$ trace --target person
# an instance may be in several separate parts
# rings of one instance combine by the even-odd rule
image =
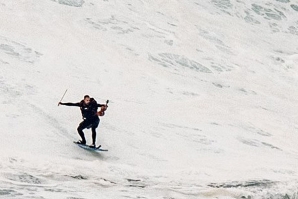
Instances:
[[[75,143],[86,145],[86,141],[83,130],[87,128],[91,128],[92,130],[92,143],[89,147],[94,148],[96,147],[96,129],[98,126],[100,122],[100,120],[97,113],[98,107],[103,107],[103,109],[104,109],[108,108],[106,104],[97,104],[96,100],[88,95],[85,95],[83,100],[77,103],[65,103],[59,102],[58,105],[73,106],[81,107],[80,108],[82,114],[83,120],[79,125],[77,128],[78,133],[82,139]]]

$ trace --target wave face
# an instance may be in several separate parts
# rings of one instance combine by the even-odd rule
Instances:
[[[180,198],[194,199],[219,198],[249,199],[268,198],[275,199],[286,198],[297,199],[298,171],[297,153],[298,149],[297,119],[298,35],[298,0],[249,1],[239,0],[170,0],[125,0],[28,0],[24,1],[0,0],[0,116],[1,124],[0,155],[0,198],[13,199],[36,198],[40,199],[143,198],[175,199]],[[79,139],[76,129],[81,120],[80,110],[76,107],[56,106],[66,89],[69,89],[62,102],[79,102],[86,93],[102,104],[110,100],[109,106],[97,130],[97,143],[109,152],[92,152],[78,147],[73,142]],[[87,144],[91,144],[91,129],[85,129]]]

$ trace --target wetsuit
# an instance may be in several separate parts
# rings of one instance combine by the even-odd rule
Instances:
[[[82,114],[83,120],[79,125],[77,129],[77,130],[79,134],[82,139],[82,143],[85,144],[86,144],[86,140],[84,134],[83,129],[88,128],[92,128],[92,144],[96,145],[95,144],[96,140],[96,128],[98,127],[100,120],[98,116],[97,115],[97,111],[98,107],[106,106],[102,104],[97,104],[97,103],[92,97],[89,104],[85,104],[83,99],[81,102],[77,103],[60,103],[61,105],[72,106],[79,106]]]

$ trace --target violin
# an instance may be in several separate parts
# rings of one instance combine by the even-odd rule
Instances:
[[[105,105],[100,108],[102,109],[98,112],[97,113],[98,116],[104,116],[105,114],[106,109],[107,111],[109,100],[107,100]]]

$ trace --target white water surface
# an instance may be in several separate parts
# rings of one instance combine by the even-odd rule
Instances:
[[[210,0],[63,0],[0,0],[0,118],[1,122],[0,157],[0,198],[11,199],[82,199],[107,198],[206,199],[298,198],[298,126],[297,122],[298,114],[298,0]],[[82,117],[77,107],[56,106],[66,88],[68,90],[63,102],[79,102],[86,93],[93,97],[100,103],[110,100],[109,107],[98,128],[97,143],[110,150],[100,153],[83,150],[72,143],[79,138],[76,129]],[[91,130],[85,130],[87,141],[91,142]]]

